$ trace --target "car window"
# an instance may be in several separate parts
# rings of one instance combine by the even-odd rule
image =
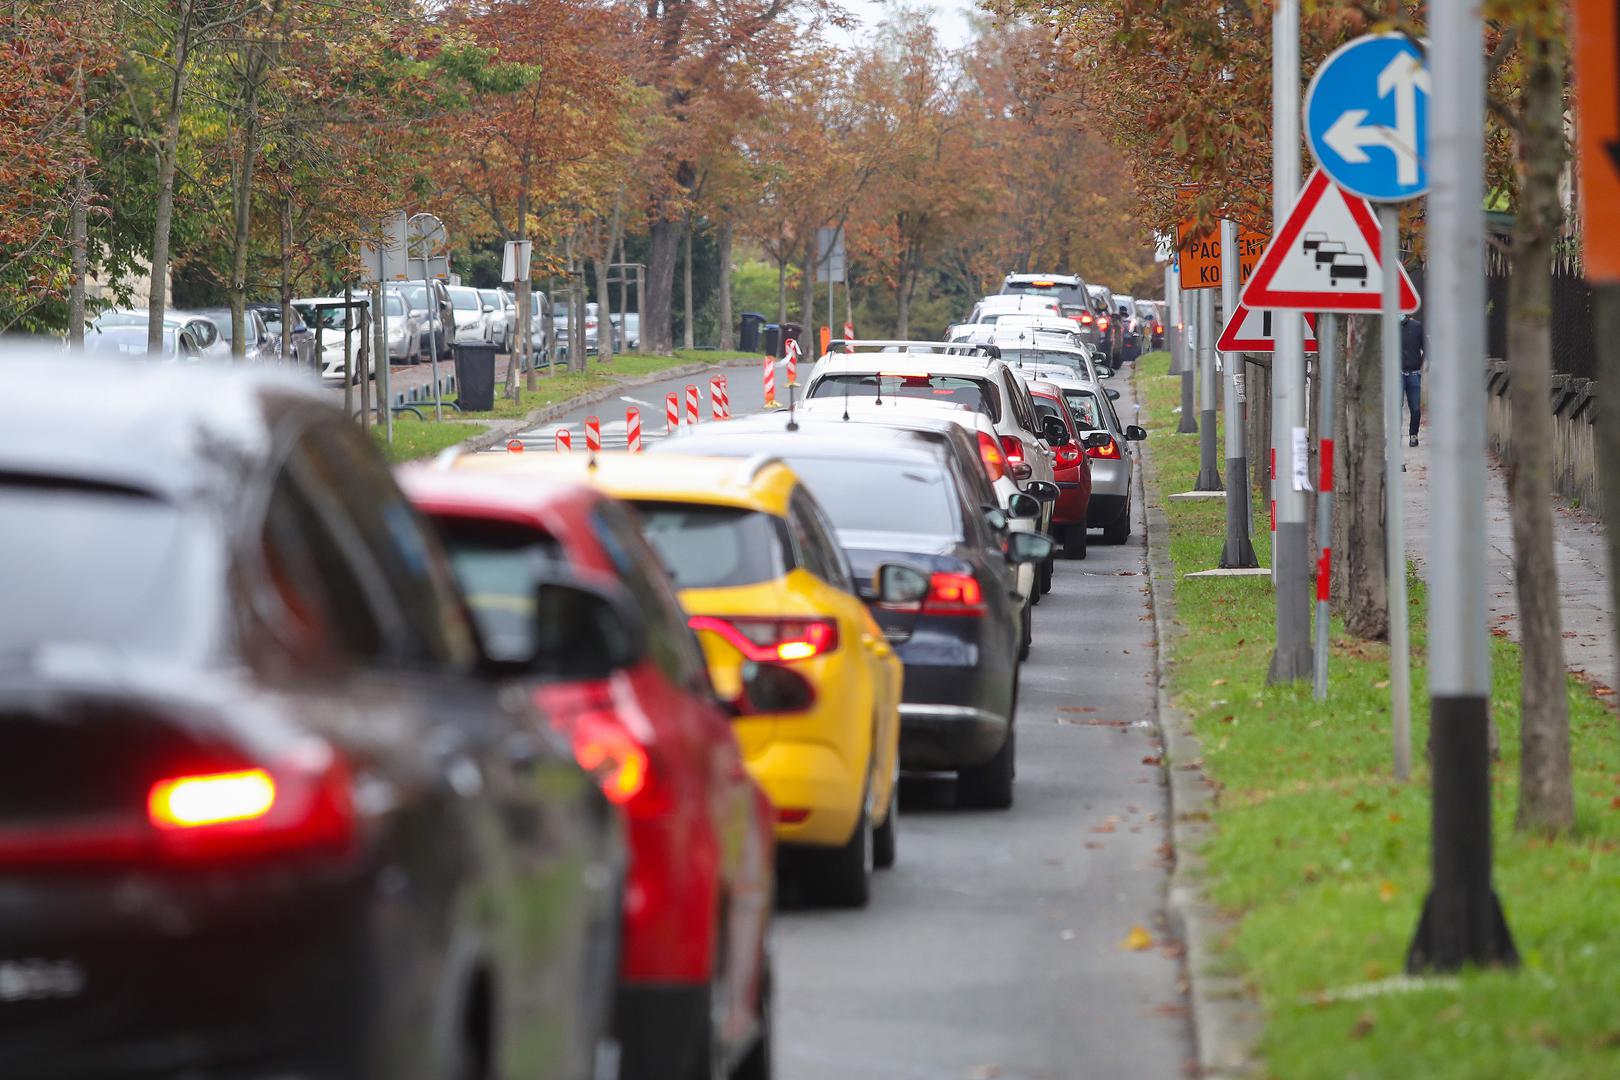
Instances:
[[[610,500],[599,503],[593,514],[598,539],[643,618],[647,630],[649,658],[674,683],[699,693],[710,690],[706,661],[669,578],[652,570],[657,565],[658,553],[623,504]]]
[[[481,311],[481,301],[475,289],[457,287],[449,290],[451,303],[456,310],[469,311]]]
[[[792,564],[784,557],[782,531],[773,515],[742,508],[669,502],[643,501],[634,504],[642,520],[642,532],[680,589],[719,588],[755,584],[781,576]]]
[[[310,449],[305,463],[322,485],[339,499],[338,507],[326,511],[352,524],[356,539],[387,595],[383,602],[396,609],[401,625],[394,630],[392,646],[398,658],[413,664],[426,664],[464,672],[474,667],[476,651],[450,568],[434,542],[427,537],[422,522],[375,456],[350,427],[322,423],[305,436]]]
[[[452,516],[435,519],[434,523],[445,543],[453,571],[472,612],[487,652],[496,659],[515,660],[534,655],[535,605],[537,584],[549,573],[554,575],[566,562],[561,545],[553,536],[533,526]]]
[[[832,527],[824,525],[813,499],[802,486],[796,489],[790,500],[787,522],[790,536],[805,568],[824,582],[847,591],[851,588],[845,568],[841,549],[834,537]]]
[[[918,374],[882,374],[832,373],[817,381],[809,396],[814,398],[851,396],[856,398],[899,397],[915,397],[959,403],[975,411],[986,413],[996,423],[1000,418],[1000,400],[990,379],[970,376]]]
[[[962,528],[949,479],[938,461],[857,461],[844,457],[815,457],[790,455],[786,461],[809,489],[838,532],[881,532],[961,538]]]
[[[1063,392],[1065,399],[1081,429],[1088,431],[1104,428],[1098,409],[1097,399],[1090,391],[1064,388]]]
[[[169,502],[140,491],[83,484],[74,479],[3,472],[0,476],[0,566],[8,567],[4,617],[0,619],[0,655],[20,656],[55,645],[86,646],[177,661],[199,659],[217,642],[224,581],[222,549],[202,523]]]
[[[1018,426],[1027,432],[1038,433],[1038,428],[1033,407],[1028,397],[1027,391],[1017,377],[1009,370],[1004,370],[1003,374],[1014,419]]]

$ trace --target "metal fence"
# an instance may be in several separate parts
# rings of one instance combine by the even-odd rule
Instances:
[[[1579,263],[1572,260],[1559,260],[1552,273],[1551,354],[1553,372],[1580,378],[1596,378],[1596,362],[1590,289],[1585,280]],[[1513,286],[1511,271],[1505,258],[1493,250],[1487,270],[1487,354],[1490,358],[1509,359],[1508,338],[1508,309]],[[1409,270],[1420,295],[1424,295],[1424,268],[1420,266]]]

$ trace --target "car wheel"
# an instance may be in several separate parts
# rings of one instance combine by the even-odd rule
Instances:
[[[1054,569],[1054,559],[1048,559],[1042,562],[1039,572],[1040,580],[1040,590],[1041,594],[1049,593],[1053,587]]]
[[[873,833],[873,865],[877,868],[890,868],[895,864],[897,852],[898,781],[898,776],[891,785],[890,797],[886,816],[882,825],[878,826]]]
[[[1128,500],[1123,510],[1117,519],[1105,527],[1103,535],[1105,542],[1116,545],[1125,543],[1131,532],[1131,505]]]
[[[870,881],[874,863],[874,845],[870,806],[870,785],[863,795],[861,812],[852,835],[844,846],[820,853],[810,870],[814,876],[811,885],[825,904],[848,908],[862,908],[868,903],[870,896]]]
[[[1032,617],[1031,604],[1026,604],[1023,609],[1021,621],[1020,634],[1019,661],[1028,659],[1032,642]]]
[[[771,1080],[773,1075],[774,981],[773,970],[767,954],[761,965],[761,983],[759,1009],[759,1037],[732,1074],[732,1080]]]
[[[958,805],[965,807],[996,809],[1004,809],[1012,806],[1015,771],[1016,743],[1016,725],[1010,723],[1004,744],[991,760],[982,765],[959,770],[957,786]]]
[[[1085,559],[1087,554],[1088,531],[1084,523],[1068,526],[1063,535],[1063,550],[1066,558],[1080,560]]]

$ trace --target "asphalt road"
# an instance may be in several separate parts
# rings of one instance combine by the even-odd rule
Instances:
[[[1167,937],[1163,911],[1167,881],[1167,805],[1152,732],[1154,655],[1138,498],[1136,527],[1126,546],[1104,546],[1096,533],[1086,561],[1058,561],[1054,589],[1035,610],[1035,643],[1021,675],[1016,800],[1011,811],[957,811],[953,779],[908,778],[903,785],[897,866],[879,874],[871,906],[857,913],[820,910],[792,903],[792,882],[776,924],[778,1072],[786,1080],[1171,1080],[1184,1075],[1192,1053],[1178,952]],[[681,379],[630,390],[626,400],[602,403],[533,432],[534,449],[549,448],[555,426],[571,426],[576,451],[583,447],[582,419],[588,410],[601,417],[605,447],[623,446],[623,406],[641,407],[646,440],[663,433],[664,396],[695,380]],[[759,368],[727,369],[734,414],[758,411],[762,398]],[[1124,947],[1138,926],[1152,938],[1146,949]],[[1120,412],[1130,415],[1129,383],[1118,378]]]

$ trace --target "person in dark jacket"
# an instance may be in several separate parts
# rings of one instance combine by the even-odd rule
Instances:
[[[1403,390],[1410,416],[1409,433],[1409,446],[1418,446],[1418,434],[1421,415],[1421,388],[1422,372],[1426,359],[1425,338],[1422,322],[1410,315],[1405,315],[1400,326],[1401,349],[1401,362]]]

